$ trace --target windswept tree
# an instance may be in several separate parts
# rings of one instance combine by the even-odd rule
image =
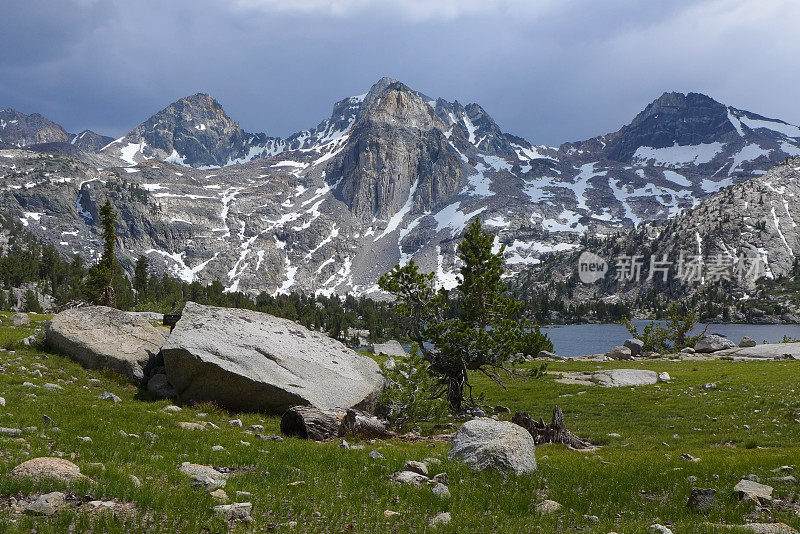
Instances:
[[[105,204],[99,209],[103,234],[104,248],[100,261],[90,269],[88,287],[90,300],[111,307],[116,307],[116,294],[112,284],[115,270],[117,266],[115,248],[117,236],[115,228],[116,214],[108,199]]]
[[[439,397],[445,395],[452,411],[461,412],[466,389],[472,402],[472,389],[469,379],[469,371],[476,371],[482,373],[503,387],[500,370],[509,371],[506,364],[514,354],[522,352],[536,354],[541,350],[552,350],[552,342],[521,315],[521,303],[509,297],[507,288],[501,279],[503,274],[503,245],[498,252],[493,252],[494,236],[483,230],[479,219],[475,219],[468,228],[458,248],[458,256],[462,263],[455,290],[455,299],[450,299],[444,290],[436,288],[434,273],[422,273],[413,261],[404,266],[399,265],[379,278],[378,286],[396,297],[398,314],[407,319],[409,337],[416,343],[431,372],[438,377],[438,388],[432,395]]]

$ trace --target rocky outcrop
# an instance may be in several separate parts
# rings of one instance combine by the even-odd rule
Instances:
[[[477,418],[465,423],[458,429],[448,454],[448,458],[461,460],[476,470],[496,469],[521,474],[532,472],[536,469],[535,446],[532,436],[522,427],[506,421],[498,421],[488,418]]]
[[[54,316],[47,324],[45,330],[45,341],[50,347],[67,355],[74,360],[88,368],[95,369],[109,369],[124,376],[133,383],[138,385],[143,383],[145,376],[145,369],[158,353],[165,340],[165,335],[145,319],[111,308],[100,306],[90,306],[66,310]]]
[[[785,359],[800,360],[800,343],[795,342],[793,343],[770,343],[752,346],[753,347],[739,347],[722,350],[712,353],[716,357],[721,357],[725,356],[729,357],[751,359],[774,359],[778,360]]]
[[[10,108],[0,111],[0,144],[4,143],[10,146],[23,147],[36,144],[56,142],[68,142],[71,136],[59,125],[36,113],[28,115]]]
[[[323,334],[311,331],[291,321],[248,310],[210,307],[188,302],[183,310],[183,314],[162,350],[167,376],[181,401],[211,401],[233,410],[282,412],[295,405],[312,405],[319,408],[371,408],[383,386],[383,379],[376,363]]]
[[[376,355],[384,355],[392,357],[397,357],[401,358],[408,357],[408,353],[402,345],[401,343],[395,340],[390,340],[384,343],[376,343],[369,346],[369,351]]]

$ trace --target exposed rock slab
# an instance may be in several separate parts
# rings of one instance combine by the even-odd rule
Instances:
[[[800,359],[800,343],[772,343],[770,344],[763,344],[750,347],[739,347],[715,352],[713,356],[727,356],[741,358],[764,359]]]
[[[339,342],[319,333],[311,331],[291,321],[248,310],[210,307],[189,302],[162,351],[169,381],[182,401],[211,401],[233,410],[282,412],[295,405],[311,405],[324,409],[337,407],[371,409],[384,384],[378,365],[371,359],[349,349]]]
[[[370,345],[370,352],[377,355],[383,354],[387,356],[404,358],[408,356],[408,352],[404,348],[401,343],[395,340],[391,340],[384,343],[378,343]]]
[[[70,309],[57,314],[48,323],[45,330],[47,344],[57,350],[66,354],[86,367],[94,369],[107,368],[121,374],[137,385],[143,382],[146,367],[151,359],[158,353],[165,340],[164,334],[154,327],[144,318],[101,305]]]
[[[707,353],[716,352],[721,350],[733,348],[736,346],[733,342],[722,336],[715,334],[709,334],[698,340],[694,347],[695,351],[701,353]]]
[[[463,424],[456,433],[448,455],[449,459],[458,459],[466,463],[476,470],[497,469],[522,474],[531,472],[536,469],[535,446],[532,436],[522,427],[506,421],[498,421],[488,418],[477,418]]]
[[[658,383],[658,374],[654,371],[639,369],[611,369],[609,370],[597,371],[590,374],[588,380],[602,387],[630,387],[652,385]]]

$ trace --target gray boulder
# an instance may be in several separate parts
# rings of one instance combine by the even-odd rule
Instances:
[[[625,341],[623,345],[624,346],[630,349],[632,357],[638,356],[642,354],[644,342],[641,340],[636,338],[632,338]]]
[[[756,342],[748,336],[744,336],[740,342],[738,346],[741,348],[749,348],[754,347],[756,346]]]
[[[339,342],[323,334],[311,331],[291,321],[248,310],[211,307],[189,302],[162,351],[168,379],[182,401],[210,401],[233,410],[282,412],[295,405],[312,405],[323,410],[336,407],[371,409],[384,384],[378,365],[371,359],[349,349]]]
[[[11,316],[12,323],[16,326],[20,326],[29,325],[31,321],[29,316],[25,313],[17,313]]]
[[[698,340],[694,347],[695,351],[701,353],[709,353],[732,348],[736,347],[733,342],[722,336],[717,334],[709,334]]]
[[[476,470],[485,470],[491,468],[507,471],[512,471],[518,474],[528,473],[536,470],[535,445],[532,436],[522,427],[509,422],[495,420],[488,418],[477,418],[463,424],[457,432],[454,438],[448,455],[448,459],[457,459],[463,461]]]
[[[773,487],[766,485],[744,478],[739,481],[734,488],[734,494],[741,499],[759,502],[768,502],[772,501]]]
[[[370,345],[369,349],[373,354],[378,355],[382,354],[387,356],[403,358],[408,357],[408,353],[398,341],[394,340],[391,340],[384,343],[374,344]]]
[[[751,347],[741,347],[729,349],[713,353],[715,357],[720,356],[729,356],[737,358],[754,359],[772,359],[776,360],[789,359],[800,360],[800,342],[793,342],[791,343],[773,343],[761,344]]]
[[[629,360],[633,358],[633,355],[631,349],[625,346],[614,346],[605,356],[608,358],[616,360]]]
[[[164,334],[154,327],[144,318],[135,316],[112,308],[99,306],[70,309],[57,314],[47,324],[45,330],[45,340],[50,347],[64,353],[86,367],[94,369],[106,368],[121,374],[137,385],[141,384],[145,375],[145,368],[159,351],[165,340]]]
[[[639,369],[612,369],[608,370],[598,371],[592,373],[588,376],[588,380],[602,387],[632,387],[656,384],[658,381],[658,375],[655,371]]]

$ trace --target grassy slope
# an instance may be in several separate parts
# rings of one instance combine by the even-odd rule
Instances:
[[[744,523],[747,508],[727,497],[741,476],[754,473],[766,482],[775,466],[800,463],[800,402],[800,362],[733,363],[728,361],[635,363],[637,367],[669,372],[674,382],[658,387],[604,389],[554,383],[551,379],[508,379],[506,392],[475,377],[476,390],[486,392],[488,402],[547,417],[554,403],[562,405],[568,425],[580,436],[605,444],[599,451],[583,453],[552,445],[537,448],[538,471],[531,476],[507,477],[494,472],[474,473],[459,463],[446,461],[447,445],[378,443],[363,450],[342,450],[334,443],[321,444],[290,440],[279,442],[259,440],[246,431],[250,424],[264,424],[266,434],[278,433],[279,418],[250,414],[234,414],[244,420],[244,430],[227,425],[232,415],[205,405],[170,415],[162,411],[167,401],[148,401],[135,389],[109,374],[85,370],[63,357],[34,349],[18,349],[13,356],[0,351],[0,395],[8,401],[0,416],[0,427],[38,426],[39,430],[23,434],[24,442],[0,436],[0,496],[6,497],[62,489],[62,485],[11,480],[6,473],[27,458],[64,453],[95,481],[74,486],[76,494],[135,502],[140,514],[133,518],[63,514],[47,519],[12,515],[0,508],[0,532],[62,532],[68,529],[119,532],[225,532],[230,526],[210,511],[215,502],[202,490],[194,489],[176,467],[184,461],[247,469],[232,475],[225,490],[235,500],[236,490],[252,492],[254,524],[233,526],[237,531],[289,530],[288,521],[297,521],[296,532],[427,532],[429,517],[450,510],[454,521],[437,532],[645,532],[654,521],[672,525],[675,532],[713,532],[704,522]],[[453,498],[441,501],[427,489],[393,486],[386,478],[408,459],[436,457],[444,462],[432,472],[447,471]],[[698,486],[718,489],[717,507],[704,517],[685,509],[692,474]],[[559,514],[542,517],[533,509],[544,496],[565,505]],[[177,428],[177,421],[214,421],[221,430],[188,431]],[[27,335],[33,330],[9,328],[7,320],[0,329],[0,346]],[[611,364],[560,362],[550,368],[564,371],[615,367]],[[21,386],[23,382],[62,384],[64,390],[55,392]],[[772,516],[800,529],[800,517],[786,511]],[[155,441],[121,437],[120,430],[141,435],[147,430],[157,435]],[[96,399],[105,390],[119,395],[124,401],[118,405]],[[52,417],[60,433],[42,425],[42,413]],[[786,496],[800,489],[776,484],[776,494]],[[680,459],[684,451],[702,459],[694,464]],[[368,452],[378,449],[386,460],[370,460]],[[400,519],[386,520],[386,509],[400,512]],[[129,477],[133,473],[144,482],[138,489]],[[717,382],[717,390],[702,389],[706,382]],[[78,442],[77,436],[90,436],[93,443]],[[210,451],[217,444],[227,448],[222,452]],[[31,376],[38,365],[44,377]],[[102,462],[106,470],[88,464]],[[199,420],[198,411],[210,414]],[[86,379],[100,378],[100,385]]]

